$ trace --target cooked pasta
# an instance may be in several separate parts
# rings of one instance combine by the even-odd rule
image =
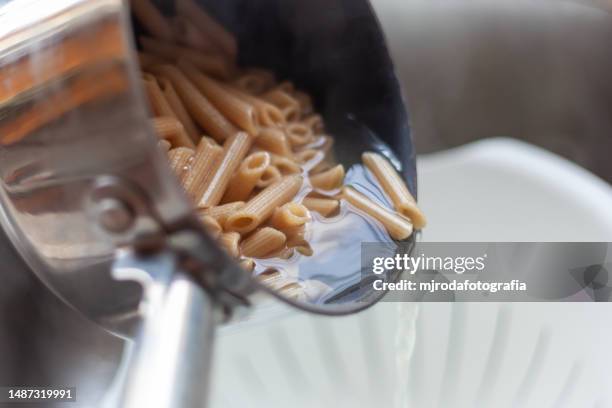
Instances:
[[[272,258],[292,262],[314,254],[321,249],[319,224],[335,224],[348,211],[378,221],[394,240],[403,240],[425,225],[425,218],[400,176],[386,159],[375,153],[365,153],[361,159],[391,200],[396,211],[379,204],[345,183],[345,168],[333,158],[333,138],[326,133],[323,118],[316,112],[311,96],[287,80],[277,81],[272,71],[259,68],[241,68],[236,65],[237,45],[235,38],[192,0],[175,0],[177,15],[167,20],[148,0],[132,0],[134,14],[149,34],[138,38],[141,49],[138,53],[144,89],[150,103],[150,120],[159,137],[157,147],[168,159],[170,165],[194,206],[203,227],[246,271],[255,273],[257,279],[288,297],[299,298],[306,296],[304,284],[276,269],[261,271],[265,259]]]
[[[350,187],[344,187],[342,190],[342,197],[352,205],[380,222],[385,227],[389,234],[393,239],[400,240],[406,239],[412,234],[413,226],[410,220],[397,213],[393,212],[371,200],[362,194]]]
[[[171,149],[168,153],[169,163],[171,168],[174,172],[182,184],[188,175],[189,169],[194,153],[193,149],[188,148],[184,147],[177,147],[179,148]]]
[[[239,245],[241,237],[240,233],[234,232],[230,232],[226,233],[222,233],[219,238],[219,241],[221,245],[228,253],[231,257],[238,258],[240,255],[240,247]]]
[[[152,4],[150,0],[131,0],[132,11],[140,23],[153,35],[158,38],[168,40],[172,40],[173,36],[173,33],[169,23],[157,8]]]
[[[280,231],[274,228],[268,227],[260,228],[243,241],[240,247],[241,254],[248,257],[260,258],[265,256],[284,247],[286,240],[286,236]]]
[[[284,116],[286,121],[289,122],[297,121],[300,116],[300,107],[298,101],[286,92],[280,89],[275,88],[269,91],[262,95],[262,98],[276,106],[280,109]]]
[[[275,209],[271,219],[271,224],[276,228],[282,230],[302,226],[310,220],[310,215],[308,210],[304,205],[293,202],[289,202]]]
[[[274,128],[262,128],[260,131],[254,143],[260,148],[280,156],[293,157],[293,152],[285,134],[282,130]]]
[[[314,140],[314,136],[312,132],[311,128],[304,124],[297,122],[299,123],[291,123],[286,126],[285,131],[287,135],[288,139],[293,147],[299,147],[310,143]]]
[[[295,174],[301,173],[302,169],[300,165],[296,162],[290,158],[273,154],[272,156],[271,163],[282,175],[286,175]]]
[[[237,130],[235,126],[216,109],[198,90],[178,68],[170,65],[152,67],[153,72],[169,79],[186,106],[187,110],[191,113],[198,124],[217,140],[222,141],[236,134]]]
[[[219,238],[222,233],[222,228],[218,221],[214,218],[210,216],[206,215],[199,218],[208,233],[215,239]]]
[[[203,208],[207,208],[219,204],[233,174],[238,168],[245,157],[251,145],[252,141],[251,137],[247,134],[243,132],[238,132],[226,141],[223,148],[224,150],[223,154],[212,174],[209,182],[201,196],[196,201],[198,207]]]
[[[174,147],[182,146],[191,148],[195,147],[193,142],[186,133],[182,124],[176,118],[169,116],[162,116],[151,119],[151,122],[156,133],[160,138],[168,140]]]
[[[281,180],[282,176],[281,172],[274,166],[270,165],[265,169],[260,178],[256,184],[257,188],[264,188],[269,186]]]
[[[305,197],[302,201],[302,203],[308,210],[316,212],[324,216],[324,217],[328,217],[338,211],[339,207],[339,201],[335,199],[328,198],[310,197]]]
[[[196,126],[179,97],[170,81],[167,78],[157,78],[159,86],[172,110],[178,119],[183,125],[187,133],[194,142],[197,142],[200,137],[199,131],[198,131]]]
[[[198,211],[203,215],[210,216],[218,221],[220,225],[224,225],[225,222],[228,216],[232,214],[244,206],[245,202],[241,201],[232,202],[217,206],[212,207]]]
[[[230,180],[227,190],[222,199],[223,202],[232,202],[249,199],[248,198],[260,179],[266,168],[270,166],[271,161],[270,154],[266,152],[255,152],[245,158],[237,171]]]
[[[395,209],[403,215],[409,218],[416,229],[422,229],[426,224],[425,216],[417,206],[415,200],[404,182],[388,160],[380,155],[372,152],[367,152],[362,155],[362,159],[367,168],[373,173],[383,189],[393,203]]]
[[[255,135],[258,131],[256,123],[255,110],[252,105],[239,98],[215,81],[198,71],[188,60],[180,59],[178,65],[185,74],[191,81],[215,106],[221,113],[232,121],[236,125],[251,135]]]
[[[185,189],[192,200],[196,200],[201,197],[211,180],[211,175],[213,174],[213,170],[217,164],[223,153],[222,147],[211,143],[203,137],[199,143],[195,152],[192,164],[188,175],[185,181]]]
[[[342,186],[344,179],[345,172],[343,165],[338,165],[328,170],[311,176],[310,177],[310,182],[312,186],[318,189],[325,190],[331,190],[336,189]]]
[[[228,217],[224,225],[227,230],[245,233],[252,231],[270,217],[276,208],[290,201],[298,192],[302,186],[303,178],[299,175],[295,175],[286,177],[275,183],[267,187],[246,203],[244,207]]]

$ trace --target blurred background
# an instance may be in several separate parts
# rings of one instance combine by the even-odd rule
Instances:
[[[612,198],[609,184],[612,180],[612,13],[594,3],[556,0],[372,0],[385,31],[405,92],[419,156],[420,202],[431,222],[422,238],[431,240],[612,241]],[[341,391],[348,407],[399,406],[433,407],[491,405],[500,406],[612,406],[608,393],[610,378],[600,374],[612,359],[608,349],[612,311],[609,305],[451,305],[393,306],[381,304],[361,316],[335,320],[307,317],[297,313],[271,325],[218,335],[219,351],[215,361],[214,406],[223,407],[310,405],[306,395],[320,396],[317,406],[341,406],[336,391]],[[124,343],[90,323],[55,298],[34,276],[22,272],[0,251],[0,385],[77,385],[80,407],[97,406],[114,380]],[[473,146],[470,142],[503,136],[530,143],[496,139]],[[511,396],[504,405],[498,399],[500,394]],[[468,387],[457,379],[473,379]],[[298,385],[285,382],[297,377]]]

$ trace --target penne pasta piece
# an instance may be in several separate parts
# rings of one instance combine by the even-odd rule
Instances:
[[[215,239],[219,238],[222,233],[222,228],[218,221],[214,218],[210,216],[202,216],[200,219],[206,231]]]
[[[282,179],[282,175],[278,169],[271,165],[265,169],[256,185],[256,187],[260,188],[264,188],[269,186],[281,180]]]
[[[248,198],[267,167],[269,167],[271,161],[270,154],[266,152],[256,152],[246,157],[230,180],[227,190],[222,198],[222,202],[232,202],[249,199]]]
[[[154,6],[150,0],[131,0],[130,2],[132,11],[137,19],[146,29],[150,34],[158,38],[170,41],[173,39],[173,33],[169,23],[159,10]]]
[[[295,92],[295,87],[293,83],[289,81],[281,81],[275,88],[292,96]]]
[[[284,115],[286,122],[293,122],[299,120],[301,114],[298,101],[289,94],[279,89],[275,88],[262,95],[263,99],[278,107]]]
[[[241,237],[240,233],[234,232],[228,232],[220,234],[219,241],[220,245],[224,248],[229,255],[237,259],[240,255],[240,247],[239,245]]]
[[[183,16],[175,16],[171,22],[171,28],[172,26],[174,36],[178,42],[195,49],[204,53],[218,53],[222,51],[194,24]]]
[[[298,300],[304,298],[304,291],[302,287],[296,282],[292,282],[278,289],[279,294],[280,294],[287,298],[292,299]]]
[[[287,245],[290,247],[294,247],[302,244],[307,241],[306,236],[306,224],[297,226],[284,228],[282,231],[287,237]]]
[[[206,36],[212,40],[221,50],[233,60],[235,60],[238,52],[237,42],[233,35],[214,19],[205,12],[197,3],[192,0],[176,0],[176,8],[178,15],[183,17],[190,21],[196,26],[200,28]]]
[[[197,200],[203,193],[207,187],[216,166],[224,151],[221,146],[211,144],[206,139],[202,138],[199,143],[195,152],[190,173],[184,183],[186,192],[192,200]]]
[[[171,146],[170,142],[164,139],[158,141],[158,148],[164,153],[168,153],[169,149],[170,151]]]
[[[197,201],[198,208],[206,208],[216,206],[221,200],[226,190],[232,176],[239,166],[245,157],[252,143],[252,138],[247,134],[243,132],[238,132],[226,141],[223,148],[224,151],[217,167],[213,172],[209,182],[204,191]]]
[[[340,164],[324,172],[313,175],[310,176],[310,182],[314,188],[325,190],[332,190],[341,187],[343,183],[345,174],[344,167]]]
[[[341,196],[350,204],[380,222],[386,229],[392,238],[398,240],[403,240],[409,237],[413,231],[413,226],[410,220],[397,213],[393,212],[371,200],[351,187],[343,187]]]
[[[236,134],[237,130],[235,126],[226,119],[209,101],[205,96],[201,94],[198,90],[178,68],[170,65],[164,65],[162,66],[154,67],[153,72],[170,80],[187,109],[191,114],[199,125],[218,141],[222,141]]]
[[[416,201],[395,169],[387,159],[377,153],[367,152],[362,155],[362,159],[365,165],[374,175],[385,192],[389,197],[393,203],[394,207],[398,212],[411,220],[416,229],[422,229],[426,224],[426,219],[424,215],[418,207]]]
[[[181,147],[179,146],[194,148],[195,146],[193,142],[186,133],[183,126],[176,118],[169,116],[160,116],[150,120],[156,133],[160,138],[168,140],[174,147]]]
[[[339,208],[339,201],[335,199],[327,198],[309,197],[305,197],[302,201],[302,203],[308,210],[316,212],[320,214],[325,217],[328,217],[333,214],[337,212]]]
[[[305,149],[294,154],[294,156],[298,162],[302,164],[306,169],[310,169],[322,161],[324,157],[324,153],[315,149]]]
[[[257,258],[263,257],[284,247],[286,240],[286,236],[280,231],[274,228],[269,227],[265,227],[258,230],[244,240],[240,246],[241,253],[245,256]]]
[[[193,149],[188,148],[184,147],[177,147],[179,148],[171,149],[168,153],[169,163],[171,168],[174,172],[182,184],[189,172],[189,170],[194,153]]]
[[[282,130],[273,128],[262,128],[254,142],[257,146],[274,154],[291,158],[294,156],[287,138],[285,134]]]
[[[298,174],[302,172],[302,168],[295,161],[290,158],[276,155],[272,155],[271,162],[272,166],[276,167],[282,175]]]
[[[285,131],[288,139],[291,144],[294,148],[306,145],[314,140],[314,135],[310,127],[298,122],[299,123],[290,123],[285,127]]]
[[[247,93],[254,95],[259,95],[270,89],[275,83],[274,75],[270,72],[262,70],[257,69],[253,70],[250,70],[246,73],[238,77],[233,83],[236,86]]]
[[[277,258],[285,260],[290,259],[295,253],[295,249],[293,248],[283,247],[281,248],[265,255],[266,256],[261,256],[261,258]]]
[[[187,133],[194,143],[198,142],[200,137],[196,126],[179,97],[170,81],[165,78],[161,77],[157,79],[159,86],[172,110],[177,118],[183,125]]]
[[[295,250],[299,253],[305,256],[312,256],[314,253],[314,251],[310,244],[306,242],[302,245],[295,246]]]
[[[241,90],[229,85],[225,85],[225,88],[239,98],[253,106],[256,114],[258,125],[265,127],[279,127],[285,125],[285,118],[282,112],[275,106],[267,102],[262,99],[244,92]]]
[[[221,205],[208,208],[204,210],[198,210],[199,214],[206,216],[210,216],[218,221],[220,225],[224,225],[225,222],[228,216],[232,214],[244,206],[245,202],[241,201],[237,202],[233,202]]]
[[[298,175],[286,177],[275,183],[267,187],[246,203],[244,207],[228,217],[224,225],[227,230],[243,233],[252,231],[270,217],[276,208],[288,202],[297,194],[301,187],[303,182],[303,177]]]
[[[313,114],[309,116],[302,120],[302,123],[311,128],[314,134],[319,134],[323,132],[324,132],[324,126],[323,121],[321,116],[317,114]]]
[[[257,280],[268,287],[274,289],[279,289],[283,286],[287,285],[287,279],[282,276],[277,270],[273,269],[269,269],[258,275],[256,277]]]
[[[165,97],[162,92],[155,78],[149,75],[144,78],[145,88],[155,117],[156,116],[165,116],[177,118]]]
[[[302,116],[306,116],[313,113],[313,106],[311,97],[307,93],[300,91],[296,91],[293,95],[300,105],[300,109]]]
[[[308,209],[304,205],[293,202],[289,202],[275,209],[271,219],[271,225],[280,230],[302,226],[311,219]]]
[[[191,81],[212,103],[225,116],[237,126],[251,135],[255,135],[258,131],[255,113],[253,106],[236,96],[218,83],[197,70],[188,60],[180,59],[178,65],[180,68]]]

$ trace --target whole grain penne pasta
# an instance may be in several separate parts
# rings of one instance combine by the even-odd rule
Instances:
[[[208,208],[203,210],[198,208],[198,213],[205,216],[209,216],[217,220],[220,225],[224,225],[225,222],[228,216],[232,214],[244,206],[245,202],[241,201],[236,202],[232,202],[225,204]]]
[[[197,88],[215,105],[217,109],[237,126],[251,135],[255,135],[258,131],[258,127],[256,121],[255,110],[253,106],[236,96],[218,83],[197,70],[189,61],[182,59],[178,63],[179,67]]]
[[[156,116],[164,116],[173,117],[178,119],[162,92],[160,88],[156,79],[152,76],[148,76],[144,78],[145,88],[155,117]]]
[[[303,117],[313,113],[313,106],[311,97],[307,93],[300,91],[295,91],[293,94],[294,97],[298,102],[300,106],[300,110]]]
[[[320,214],[325,217],[329,217],[331,215],[337,212],[339,208],[339,201],[335,199],[328,198],[310,197],[305,197],[302,201],[302,203],[308,210],[316,212]]]
[[[236,59],[238,49],[236,40],[233,35],[214,19],[207,14],[199,5],[192,0],[176,0],[176,8],[179,15],[187,19],[202,30],[206,36],[212,40],[221,50],[233,60]]]
[[[313,187],[318,189],[325,190],[332,190],[340,187],[343,183],[345,174],[344,168],[342,165],[338,165],[328,170],[311,176],[310,177],[310,182]]]
[[[175,90],[171,82],[165,78],[161,77],[157,79],[159,86],[172,110],[178,119],[183,125],[187,133],[194,142],[197,142],[200,136],[196,126]]]
[[[287,137],[293,148],[300,147],[312,142],[314,139],[314,135],[312,132],[311,128],[301,123],[297,122],[295,123],[290,123],[286,125],[285,130]]]
[[[194,150],[189,148],[183,147],[180,147],[172,149],[168,152],[169,163],[171,168],[174,172],[182,184],[188,174],[192,159],[194,154]]]
[[[293,248],[283,247],[281,248],[265,255],[266,256],[261,256],[261,258],[276,258],[285,260],[290,259],[295,253],[295,249]]]
[[[386,229],[392,238],[398,240],[403,240],[409,237],[413,231],[413,226],[409,219],[397,213],[393,212],[371,200],[351,187],[344,187],[341,194],[342,198],[355,207],[380,222]]]
[[[295,161],[288,157],[276,155],[272,155],[271,162],[272,166],[276,167],[280,171],[281,175],[297,174],[302,172],[302,168]]]
[[[275,81],[272,73],[259,70],[255,71],[250,71],[239,76],[233,83],[236,86],[247,93],[253,95],[259,95],[270,89],[273,85]]]
[[[281,180],[282,176],[281,172],[274,166],[270,165],[265,169],[260,178],[256,184],[256,187],[260,188],[264,188],[269,186]]]
[[[169,23],[159,10],[154,6],[150,0],[131,0],[131,10],[138,20],[147,30],[150,34],[158,38],[170,41],[173,39],[173,33]]]
[[[224,225],[227,230],[245,233],[252,231],[270,217],[276,208],[288,202],[297,194],[301,187],[303,182],[303,177],[299,175],[288,176],[273,184],[267,187],[246,203],[244,207],[228,217]]]
[[[216,219],[210,216],[202,216],[200,219],[206,231],[215,239],[219,238],[222,232],[222,228]]]
[[[171,148],[171,143],[164,139],[158,141],[158,148],[164,153],[168,153],[168,152]]]
[[[325,155],[324,153],[316,149],[307,149],[294,153],[295,159],[307,170],[309,170],[319,163],[324,159]]]
[[[426,224],[426,220],[424,215],[418,207],[414,198],[408,189],[406,185],[389,161],[381,155],[371,152],[367,152],[362,154],[362,159],[367,168],[372,172],[385,192],[389,197],[393,203],[395,209],[401,214],[409,218],[412,222],[415,228],[422,229]]]
[[[314,134],[319,134],[323,132],[324,132],[324,125],[323,120],[321,116],[317,114],[313,114],[308,116],[302,120],[302,123],[311,128]]]
[[[224,151],[217,167],[213,172],[209,182],[204,191],[197,201],[198,208],[206,208],[216,206],[221,200],[226,190],[232,176],[239,166],[247,154],[252,142],[252,138],[247,134],[243,132],[238,132],[226,141],[223,148]]]
[[[242,100],[250,104],[255,110],[258,125],[264,127],[280,127],[285,125],[285,118],[282,112],[275,106],[253,95],[247,93],[233,86],[225,85],[226,89]]]
[[[200,28],[182,16],[175,16],[171,21],[171,28],[172,26],[174,36],[177,40],[179,42],[204,53],[219,53],[221,50],[204,34]]]
[[[184,147],[194,148],[195,146],[193,142],[186,133],[183,126],[176,118],[169,116],[160,116],[150,120],[156,133],[159,137],[167,140],[175,147],[183,146]]]
[[[292,247],[300,245],[307,241],[306,235],[307,233],[306,224],[302,224],[304,225],[300,225],[293,227],[286,227],[281,231],[286,235],[287,239],[287,246]]]
[[[227,190],[222,198],[222,202],[234,202],[248,199],[251,193],[256,186],[266,168],[270,165],[271,159],[270,154],[266,152],[255,152],[246,157],[234,175],[230,179]]]
[[[304,205],[293,202],[289,202],[275,209],[271,219],[271,225],[280,230],[301,226],[308,222],[311,218],[308,210]]]
[[[285,235],[280,231],[274,228],[268,227],[264,227],[257,230],[243,241],[240,247],[241,253],[245,256],[249,257],[260,258],[265,256],[284,247],[286,240]]]
[[[274,128],[262,128],[256,138],[255,141],[255,145],[274,154],[291,158],[293,157],[293,153],[286,135],[282,130]]]
[[[228,232],[226,233],[222,233],[219,238],[219,241],[221,245],[231,257],[238,258],[240,255],[240,245],[239,245],[241,237],[240,233],[234,232]]]
[[[192,163],[190,173],[184,183],[186,192],[192,200],[196,200],[201,197],[211,179],[214,170],[223,153],[223,147],[211,143],[207,140],[202,138],[197,146]]]
[[[222,141],[237,133],[237,128],[222,115],[210,102],[189,80],[178,68],[170,65],[156,66],[152,69],[154,73],[165,77],[170,80],[186,107],[198,124],[217,140]]]
[[[262,98],[267,101],[278,107],[284,115],[286,122],[293,122],[299,120],[301,114],[299,105],[298,101],[289,94],[279,89],[275,88],[262,95]]]

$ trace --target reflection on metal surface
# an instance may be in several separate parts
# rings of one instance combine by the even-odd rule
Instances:
[[[125,332],[129,328],[140,293],[139,285],[128,282],[117,282],[110,277],[108,266],[113,257],[114,243],[100,233],[85,208],[97,179],[109,173],[139,187],[152,204],[151,210],[170,223],[190,213],[190,209],[156,148],[154,136],[146,123],[146,109],[134,68],[131,31],[122,0],[105,0],[23,1],[17,0],[0,7],[0,131],[0,199],[2,203],[2,223],[28,264],[68,302],[112,330]]]

